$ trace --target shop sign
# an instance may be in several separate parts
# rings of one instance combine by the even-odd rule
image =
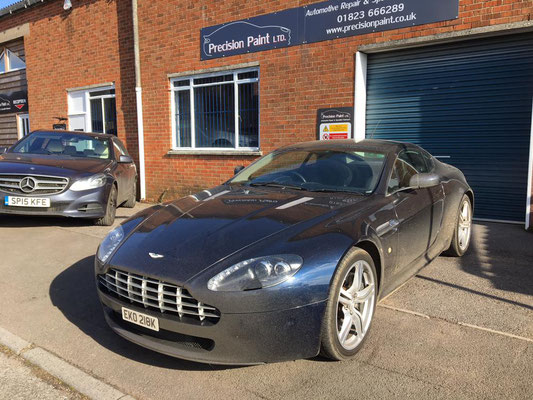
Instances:
[[[347,1],[331,0],[269,14],[201,29],[201,60],[205,60],[304,44],[382,31],[433,23],[458,18],[459,0],[357,0]]]
[[[21,112],[28,112],[28,108],[27,91],[16,91],[14,92],[0,93],[0,114],[14,113]]]
[[[336,108],[319,109],[317,113],[317,140],[349,139],[353,138],[353,108],[349,107],[338,107]]]

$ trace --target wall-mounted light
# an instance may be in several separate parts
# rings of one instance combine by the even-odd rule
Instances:
[[[70,10],[72,8],[72,4],[71,0],[64,0],[64,4],[63,6],[64,10]]]

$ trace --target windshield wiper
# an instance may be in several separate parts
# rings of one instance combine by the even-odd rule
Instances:
[[[305,190],[303,187],[294,185],[283,184],[276,182],[253,182],[248,184],[250,185],[248,186],[264,186],[282,188],[298,190]]]

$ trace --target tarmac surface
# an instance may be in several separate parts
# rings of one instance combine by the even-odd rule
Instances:
[[[479,223],[475,225],[472,247],[462,259],[440,257],[379,304],[368,341],[353,361],[332,362],[319,358],[241,368],[204,365],[172,358],[142,348],[118,337],[106,325],[96,293],[93,275],[93,257],[98,244],[111,228],[93,226],[79,220],[0,216],[0,327],[33,343],[119,390],[139,399],[244,399],[286,399],[315,398],[356,399],[428,398],[437,399],[532,399],[533,392],[533,236],[518,225]],[[133,210],[119,209],[117,223],[131,214]],[[147,207],[139,204],[135,210]]]

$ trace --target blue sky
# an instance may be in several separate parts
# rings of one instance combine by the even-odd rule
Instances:
[[[20,0],[0,0],[0,8],[3,8],[15,3]]]

